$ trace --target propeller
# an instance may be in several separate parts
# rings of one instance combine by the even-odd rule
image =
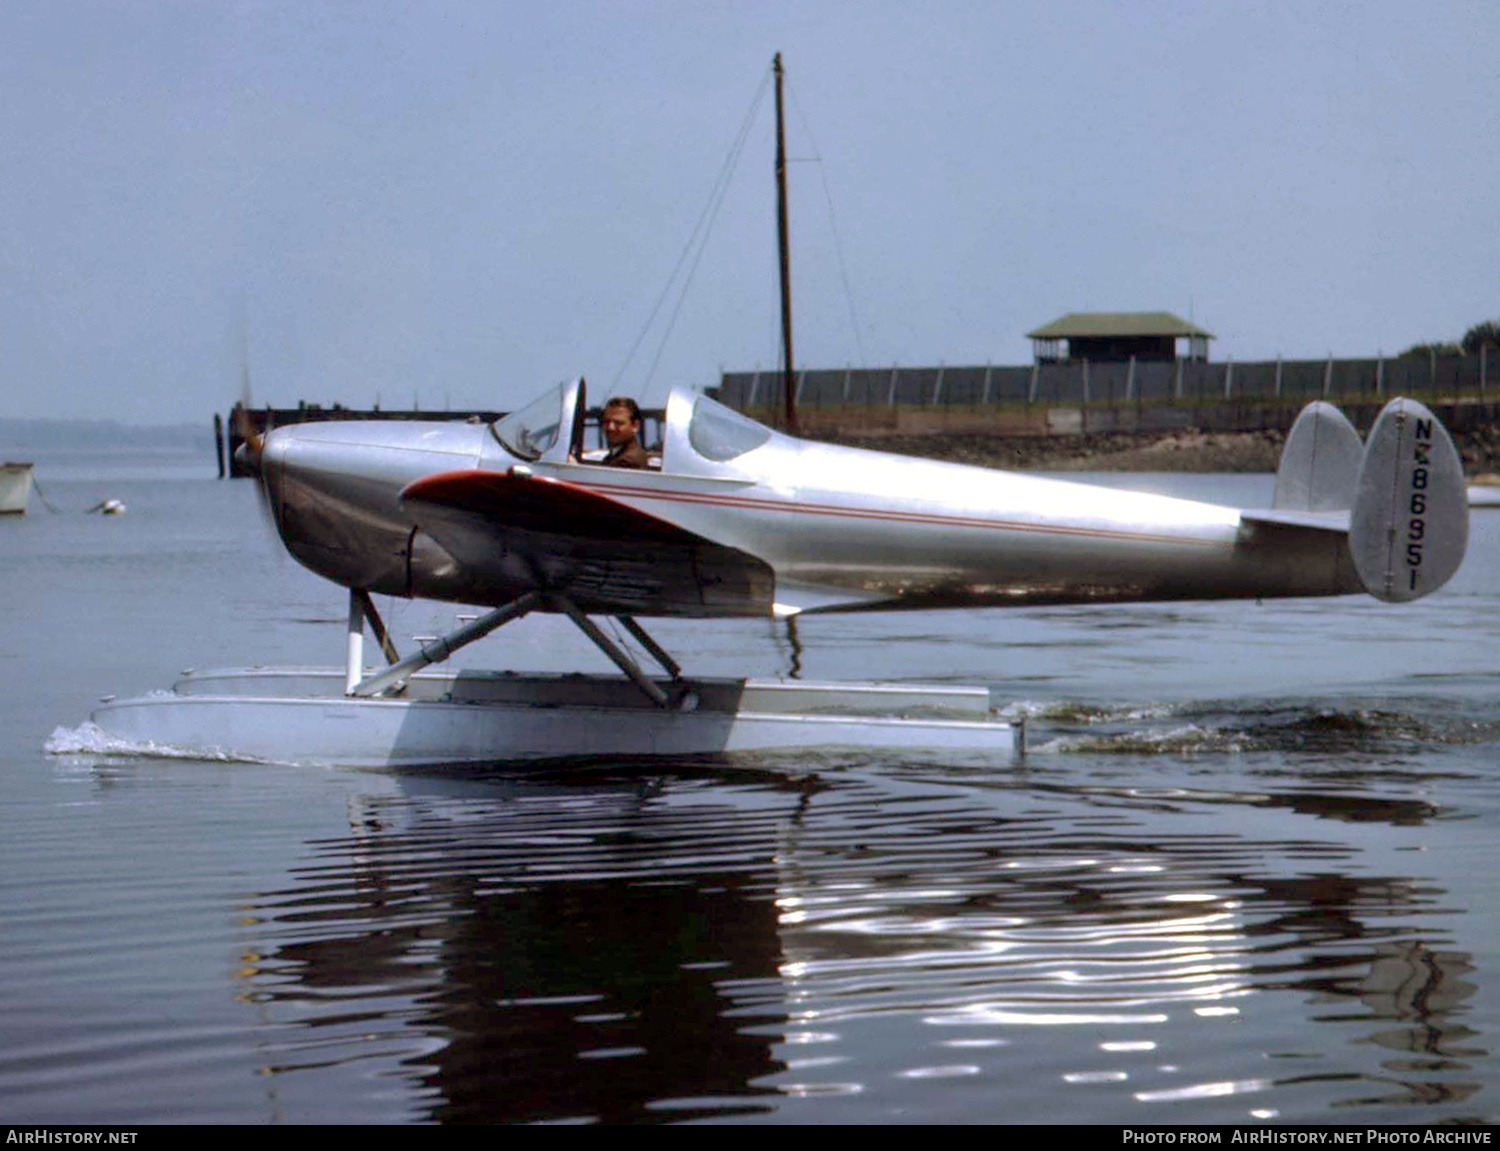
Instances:
[[[237,472],[260,478],[260,466],[263,449],[263,438],[254,428],[247,407],[237,402],[232,413],[232,423],[235,434],[240,441],[233,454]]]
[[[275,516],[262,468],[264,444],[267,432],[257,430],[251,412],[254,406],[248,352],[248,339],[242,324],[242,366],[241,397],[236,403],[231,414],[231,425],[234,436],[240,441],[233,453],[233,474],[246,475],[254,479],[261,511],[268,521],[274,523]]]
[[[233,456],[236,467],[240,472],[260,478],[260,464],[264,438],[254,427],[250,414],[253,405],[251,379],[249,365],[247,328],[242,315],[241,320],[241,397],[234,407],[231,418],[233,432],[241,441],[234,451]]]

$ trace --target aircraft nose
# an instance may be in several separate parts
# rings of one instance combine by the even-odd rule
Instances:
[[[296,436],[294,427],[274,429],[264,437],[258,456],[258,466],[255,473],[263,491],[265,505],[281,534],[285,537],[286,532],[285,507],[286,483],[288,472],[288,462]]]
[[[460,423],[399,421],[310,421],[276,428],[262,441],[260,473],[266,500],[281,539],[299,560],[335,581],[371,588],[390,586],[404,589],[413,523],[400,504],[399,493],[408,483],[432,471],[475,466],[488,429]]]

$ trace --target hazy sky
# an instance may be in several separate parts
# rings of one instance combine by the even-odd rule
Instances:
[[[798,361],[808,367],[1030,362],[1025,332],[1072,310],[1172,310],[1215,331],[1214,359],[1388,355],[1500,315],[1500,5],[1474,2],[1252,3],[879,2],[518,2],[2,0],[0,21],[0,415],[110,417],[138,423],[205,419],[239,395],[244,331],[255,401],[511,408],[560,378],[587,374],[594,396],[610,389],[675,268],[777,49],[789,73],[793,252]],[[665,305],[617,389],[659,401],[671,384],[714,384],[721,369],[771,368],[777,359],[771,100],[766,96],[664,352]]]

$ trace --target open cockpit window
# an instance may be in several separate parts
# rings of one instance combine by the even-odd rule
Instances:
[[[560,391],[551,391],[521,409],[513,412],[491,425],[491,430],[496,438],[510,453],[528,461],[535,461],[556,444],[560,432],[562,400]]]
[[[693,448],[705,458],[717,462],[725,462],[764,445],[772,436],[771,430],[741,414],[705,396],[698,396],[695,402],[688,430],[689,440]]]

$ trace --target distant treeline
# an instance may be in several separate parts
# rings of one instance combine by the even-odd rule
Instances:
[[[1406,355],[1453,355],[1460,354],[1477,355],[1482,347],[1500,350],[1500,320],[1487,320],[1470,327],[1459,342],[1439,341],[1417,344],[1407,350]]]
[[[197,424],[130,426],[113,420],[0,418],[0,453],[10,458],[27,448],[105,448],[118,447],[185,448],[212,453],[214,446],[211,428]]]

